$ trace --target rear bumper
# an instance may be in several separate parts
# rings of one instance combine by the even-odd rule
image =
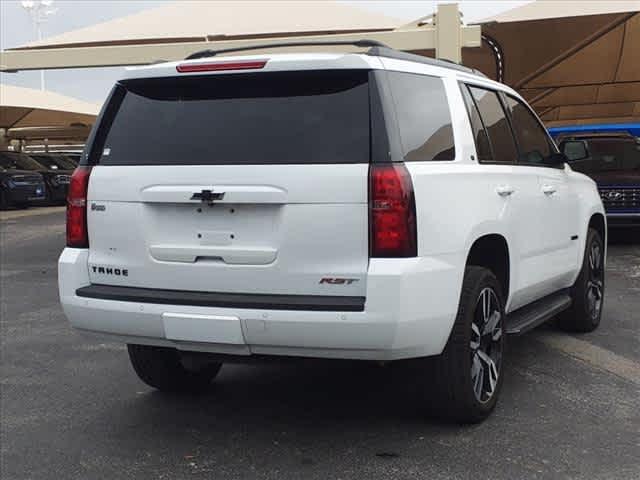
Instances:
[[[365,297],[301,295],[279,295],[224,293],[154,289],[93,284],[86,287],[82,287],[75,291],[79,297],[132,302],[171,305],[243,309],[319,311],[364,311]]]
[[[155,303],[153,299],[129,296],[125,301],[103,296],[99,298],[87,288],[90,284],[87,265],[88,250],[66,248],[59,259],[59,286],[61,303],[72,325],[77,329],[123,342],[167,346],[185,350],[246,355],[257,354],[349,359],[390,360],[440,354],[448,338],[456,314],[463,272],[455,267],[455,258],[372,259],[369,266],[364,310],[334,307],[331,311],[317,309],[286,309],[281,305],[255,305],[261,308],[239,308],[235,306],[209,306],[168,303]]]

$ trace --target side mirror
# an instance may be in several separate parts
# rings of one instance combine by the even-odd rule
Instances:
[[[560,151],[566,156],[567,161],[571,162],[574,161],[583,160],[589,157],[589,154],[587,146],[586,141],[582,140],[568,140],[562,142],[559,147]]]

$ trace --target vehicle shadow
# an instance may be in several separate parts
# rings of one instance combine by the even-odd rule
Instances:
[[[465,450],[493,435],[504,449],[511,442],[505,432],[535,423],[539,416],[548,416],[550,411],[545,404],[557,406],[552,389],[540,398],[540,376],[532,375],[528,366],[543,362],[548,366],[554,362],[553,353],[541,343],[525,336],[511,339],[500,402],[494,412],[483,424],[463,425],[449,422],[432,414],[429,407],[429,369],[418,370],[401,363],[387,365],[342,361],[310,361],[253,365],[225,364],[209,392],[198,395],[180,395],[157,392],[126,376],[111,401],[94,407],[94,414],[84,428],[91,432],[99,431],[110,441],[91,444],[92,456],[118,458],[136,451],[174,465],[186,465],[193,456],[199,465],[253,465],[301,468],[319,468],[353,456],[379,462],[393,462],[395,458],[420,453],[421,458],[443,459],[454,448]],[[543,373],[544,382],[560,382],[562,375]],[[420,386],[427,385],[426,394],[420,394]]]
[[[225,364],[208,392],[197,394],[174,394],[155,391],[144,387],[127,412],[120,412],[137,424],[153,430],[166,430],[163,434],[169,435],[185,428],[232,433],[238,424],[258,430],[273,431],[275,422],[280,425],[276,428],[294,430],[303,425],[323,425],[328,428],[341,429],[345,423],[383,429],[400,425],[413,429],[430,428],[447,431],[470,427],[452,423],[438,416],[432,405],[433,396],[429,389],[433,370],[429,362],[396,362],[384,365],[368,362],[306,360],[299,362],[274,363],[259,365]],[[505,391],[524,388],[522,379],[507,365],[504,373],[503,400]],[[510,352],[509,356],[528,357],[535,345],[523,349],[519,344],[515,352]]]
[[[281,418],[289,421],[293,419],[323,421],[345,418],[356,418],[362,420],[379,419],[381,415],[388,416],[391,407],[392,416],[409,420],[424,416],[424,405],[420,400],[418,379],[413,378],[410,366],[397,364],[382,366],[373,363],[338,361],[310,360],[292,363],[273,363],[265,365],[226,364],[208,392],[198,395],[169,394],[153,391],[144,396],[144,403],[149,403],[163,409],[190,411],[195,408],[202,413],[208,409],[215,416],[221,413],[225,416],[238,415],[244,419]]]

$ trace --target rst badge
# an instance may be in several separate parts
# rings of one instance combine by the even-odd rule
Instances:
[[[343,285],[350,285],[354,283],[359,281],[359,279],[355,278],[330,277],[323,277],[319,282],[319,284]]]

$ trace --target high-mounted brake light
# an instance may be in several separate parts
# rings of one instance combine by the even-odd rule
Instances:
[[[181,73],[206,72],[211,71],[239,70],[260,69],[266,65],[267,60],[257,60],[255,61],[233,61],[204,63],[186,64],[181,64],[176,66],[177,71]]]
[[[89,180],[91,170],[91,166],[79,166],[74,171],[71,177],[67,197],[67,222],[66,226],[67,238],[67,246],[74,248],[89,248],[87,221],[87,196]]]
[[[369,222],[370,236],[370,257],[412,257],[417,255],[415,199],[411,177],[404,164],[400,163],[392,164],[371,164],[369,174],[369,204],[370,218]]]

